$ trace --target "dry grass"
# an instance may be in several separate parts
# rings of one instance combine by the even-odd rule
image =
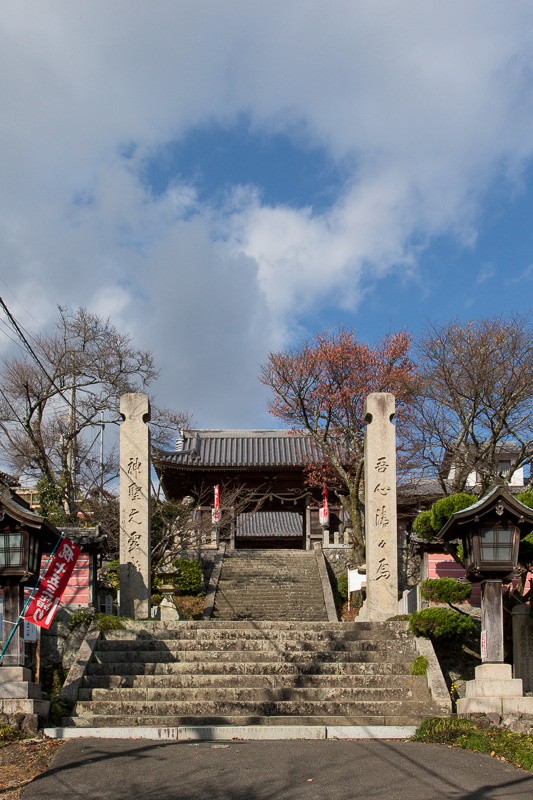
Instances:
[[[181,619],[188,620],[197,620],[201,618],[205,602],[205,596],[199,596],[175,595],[173,597]]]

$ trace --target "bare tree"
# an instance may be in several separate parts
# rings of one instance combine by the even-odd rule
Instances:
[[[213,501],[213,486],[203,484],[193,489],[189,496],[173,501],[166,500],[161,495],[161,488],[153,490],[152,517],[152,564],[168,563],[185,551],[195,550],[199,553],[202,547],[212,542],[215,529],[211,515],[211,509]],[[241,524],[260,509],[265,500],[264,487],[250,488],[239,482],[226,482],[220,486],[220,513],[219,534],[224,538],[229,538],[231,525]]]
[[[478,320],[464,324],[456,320],[440,324],[430,324],[418,343],[419,393],[415,408],[413,428],[413,445],[427,474],[438,477],[442,490],[446,494],[461,492],[467,488],[469,476],[475,472],[482,493],[500,473],[508,482],[518,469],[531,464],[533,457],[533,331],[530,315],[515,314]]]
[[[72,312],[60,306],[58,320],[54,331],[36,336],[31,345],[36,358],[28,354],[3,361],[0,377],[0,447],[4,463],[15,472],[30,475],[60,490],[61,502],[68,517],[72,519],[94,489],[105,485],[117,477],[118,467],[116,453],[109,449],[102,467],[96,446],[101,412],[105,414],[105,422],[120,422],[119,405],[121,393],[145,391],[157,376],[152,353],[134,347],[130,337],[119,332],[110,322],[82,308]],[[187,422],[187,416],[154,408],[155,440],[168,439],[169,430]]]

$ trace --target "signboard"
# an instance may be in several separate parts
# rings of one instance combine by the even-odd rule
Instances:
[[[60,543],[54,555],[50,558],[42,578],[39,582],[27,609],[24,614],[24,619],[41,627],[49,628],[75,565],[81,548],[64,537]]]
[[[24,641],[29,642],[36,642],[37,640],[38,627],[34,624],[24,619],[23,626],[23,637]]]
[[[348,592],[350,593],[361,589],[362,584],[366,582],[366,575],[361,573],[356,569],[348,569]]]
[[[480,645],[481,647],[481,655],[483,661],[487,658],[487,634],[486,630],[482,630],[481,633]]]
[[[107,594],[105,597],[105,613],[111,615],[113,614],[113,598],[112,594]]]

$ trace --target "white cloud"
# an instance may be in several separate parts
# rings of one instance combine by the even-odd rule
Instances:
[[[502,176],[518,182],[533,150],[531,3],[494,0],[449,1],[367,0],[358,3],[293,0],[251,3],[246,0],[151,0],[50,0],[46,3],[5,0],[0,25],[0,67],[3,73],[0,181],[0,250],[5,278],[34,318],[19,312],[32,328],[53,317],[56,303],[87,304],[134,332],[139,345],[154,347],[165,371],[159,386],[165,402],[188,405],[203,424],[252,424],[264,395],[256,383],[257,364],[272,347],[282,346],[306,313],[327,296],[354,308],[361,299],[361,284],[397,271],[415,274],[418,249],[433,237],[451,233],[467,246],[475,241],[479,203],[492,181]],[[231,126],[244,112],[257,130],[288,133],[303,147],[321,146],[345,168],[346,183],[328,211],[264,204],[253,187],[236,187],[229,206],[222,208],[198,197],[195,186],[175,180],[166,194],[154,198],[137,178],[144,158],[163,144],[213,120]],[[132,143],[138,148],[131,160],[120,157],[121,148]]]

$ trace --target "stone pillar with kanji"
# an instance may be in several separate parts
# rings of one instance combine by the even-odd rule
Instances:
[[[150,506],[150,433],[147,423],[150,419],[150,407],[148,397],[141,393],[128,393],[121,396],[120,411],[123,421],[120,430],[120,615],[136,618],[145,618],[150,616],[150,577],[151,565],[150,561],[151,539]]]
[[[367,396],[364,412],[367,423],[364,446],[365,500],[366,570],[366,601],[359,618],[371,621],[383,621],[398,614],[397,518],[396,497],[396,450],[395,427],[392,421],[395,413],[395,400],[393,395],[388,393],[373,393]]]

